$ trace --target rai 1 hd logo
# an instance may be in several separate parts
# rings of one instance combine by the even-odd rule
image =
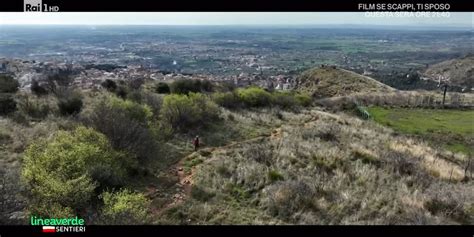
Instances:
[[[43,3],[43,0],[24,0],[24,12],[58,12],[59,10],[59,6],[47,5],[49,4]]]

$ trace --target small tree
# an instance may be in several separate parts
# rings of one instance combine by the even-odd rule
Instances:
[[[83,122],[88,125],[105,134],[115,149],[122,150],[128,152],[131,156],[136,157],[141,160],[156,157],[157,144],[155,142],[153,135],[148,127],[149,122],[153,115],[148,106],[141,105],[131,101],[126,101],[116,98],[106,98],[95,104],[91,111],[81,114]]]
[[[107,79],[101,83],[101,86],[107,90],[111,92],[113,92],[117,89],[117,85],[113,80]]]
[[[133,79],[129,81],[128,80],[128,85],[130,88],[135,90],[139,90],[144,83],[145,83],[145,79],[143,78],[135,78],[137,79]]]
[[[237,108],[241,106],[241,102],[239,97],[236,93],[232,92],[217,92],[212,94],[212,98],[215,103],[221,106],[228,108]]]
[[[160,113],[161,117],[166,124],[177,130],[183,130],[201,125],[205,125],[217,119],[218,117],[218,106],[210,100],[208,96],[200,93],[190,93],[189,96],[185,95],[179,95],[173,94],[165,96]]]
[[[19,85],[18,81],[13,78],[13,77],[6,75],[0,75],[0,93],[15,93],[18,91]]]
[[[44,86],[47,91],[56,95],[57,96],[63,93],[68,90],[69,87],[73,81],[73,79],[71,76],[71,72],[67,71],[59,71],[59,72],[47,75],[46,78]]]
[[[17,110],[17,106],[12,94],[6,93],[0,93],[0,115],[7,115]]]
[[[83,106],[82,95],[78,92],[70,91],[66,91],[62,93],[57,95],[58,97],[58,104],[59,112],[64,116],[74,115],[78,114],[81,110]]]
[[[48,94],[48,92],[45,88],[41,86],[37,80],[33,80],[31,85],[30,89],[32,93],[38,96],[40,96]]]
[[[201,83],[201,90],[205,92],[210,92],[214,91],[214,86],[211,81],[207,80],[203,80]]]
[[[191,92],[201,92],[201,82],[200,80],[180,79],[182,80],[177,80],[172,82],[170,85],[170,90],[172,93],[179,94],[188,94]]]
[[[170,92],[170,88],[168,84],[163,82],[159,82],[156,87],[156,92],[160,94],[169,94]]]
[[[252,107],[258,107],[267,106],[271,104],[272,96],[270,93],[260,88],[256,87],[251,87],[244,89],[240,89],[238,90],[238,94],[240,98],[247,106]]]

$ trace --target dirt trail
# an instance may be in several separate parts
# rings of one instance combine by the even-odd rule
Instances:
[[[190,172],[186,173],[184,163],[187,159],[203,152],[213,153],[217,151],[221,151],[229,148],[247,143],[259,142],[260,141],[268,138],[273,139],[278,139],[282,137],[284,124],[272,130],[270,134],[261,135],[257,137],[252,138],[240,141],[233,141],[226,145],[215,147],[211,147],[201,148],[199,151],[193,152],[185,156],[174,165],[169,168],[168,173],[175,175],[178,179],[177,186],[171,200],[162,207],[153,209],[153,214],[159,214],[169,209],[182,203],[191,195],[191,191],[193,183],[193,176],[195,172],[197,165],[191,168]],[[297,124],[286,124],[284,125],[301,126],[308,126],[308,124],[315,121],[319,119],[319,116],[312,115],[310,118]],[[200,165],[210,162],[217,159],[216,157],[211,157],[213,158],[206,159]],[[151,190],[148,192],[156,192],[155,186],[151,184],[148,189]]]

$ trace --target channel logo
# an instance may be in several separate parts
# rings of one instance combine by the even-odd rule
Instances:
[[[42,0],[24,0],[24,11],[27,12],[42,12]]]
[[[42,226],[42,233],[57,233],[78,232],[85,232],[86,228],[84,224],[84,219],[76,217],[72,218],[44,218],[33,216],[31,218],[31,225],[36,226]]]

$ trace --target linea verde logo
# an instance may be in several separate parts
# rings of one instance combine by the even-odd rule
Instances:
[[[44,218],[33,216],[31,216],[31,225],[35,226],[40,225],[42,226],[42,232],[46,233],[67,232],[85,232],[84,219],[76,217],[72,218]]]

